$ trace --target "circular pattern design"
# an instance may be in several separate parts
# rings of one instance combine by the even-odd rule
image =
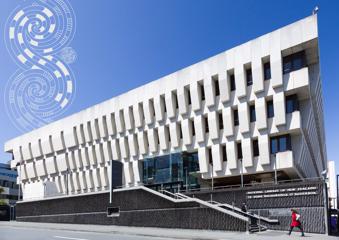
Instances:
[[[59,54],[60,58],[67,64],[71,64],[75,62],[77,58],[77,54],[75,50],[71,47],[66,47],[62,49]]]
[[[9,18],[5,30],[5,38],[8,51],[20,68],[9,80],[6,87],[5,98],[5,102],[6,110],[9,116],[20,130],[27,131],[40,127],[54,120],[66,110],[74,99],[75,93],[75,78],[68,64],[76,59],[76,54],[74,50],[61,54],[73,38],[75,31],[75,15],[70,5],[64,0],[54,0],[52,1],[40,0],[32,4],[17,8]]]

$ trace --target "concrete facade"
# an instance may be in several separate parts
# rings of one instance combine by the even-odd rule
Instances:
[[[13,154],[12,167],[19,170],[18,182],[22,183],[24,200],[40,199],[46,196],[100,192],[109,190],[110,159],[117,160],[123,163],[124,188],[142,184],[142,170],[139,163],[146,157],[162,155],[179,151],[198,152],[200,177],[205,180],[214,179],[227,182],[235,177],[244,176],[247,182],[271,180],[274,172],[282,179],[309,178],[320,177],[327,164],[323,114],[322,93],[319,65],[317,16],[313,15],[224,52],[80,112],[8,141],[5,145],[5,151]],[[286,57],[303,51],[306,63],[301,68],[284,74]],[[290,147],[272,154],[272,138],[288,134]],[[287,97],[295,96],[299,107],[288,113]],[[268,108],[274,109],[274,116],[269,116]],[[269,75],[265,70],[269,63]],[[254,120],[251,113],[254,108],[255,114]],[[235,90],[232,82],[234,78]]]

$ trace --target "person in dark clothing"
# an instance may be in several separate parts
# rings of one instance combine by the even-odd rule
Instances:
[[[241,211],[246,213],[247,211],[247,207],[245,203],[242,203]]]
[[[292,219],[289,232],[288,235],[291,235],[292,230],[296,227],[300,229],[301,232],[303,237],[305,236],[302,225],[300,221],[300,214],[298,214],[298,213],[295,209],[291,209],[292,214],[291,217]]]

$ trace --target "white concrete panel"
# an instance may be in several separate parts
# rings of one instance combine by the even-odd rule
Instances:
[[[145,101],[144,102],[144,111],[145,123],[148,125],[152,124],[154,121],[154,114],[155,116],[154,109],[154,104],[153,99],[149,99]]]
[[[63,135],[62,133],[59,133],[52,135],[53,150],[56,151],[60,151],[65,149],[64,141],[63,139]]]
[[[26,144],[28,145],[22,146],[21,150],[22,154],[24,160],[28,160],[33,158],[32,155],[30,147],[30,144]]]
[[[131,156],[135,157],[136,156],[138,155],[138,147],[137,136],[136,134],[132,134],[128,136],[128,143]]]
[[[103,138],[107,138],[108,137],[107,122],[107,117],[105,116],[103,116],[99,118],[98,121],[99,132],[101,137]]]
[[[219,139],[219,116],[217,112],[215,111],[208,113],[208,119],[209,133],[209,137],[213,140]]]
[[[227,160],[229,169],[237,169],[238,167],[237,154],[237,150],[236,148],[237,146],[235,141],[231,141],[233,142],[228,142],[226,145]]]
[[[75,160],[74,151],[72,151],[68,153],[68,159],[69,167],[71,170],[75,170],[77,168]]]
[[[70,176],[72,176],[72,179],[74,186],[75,191],[80,191],[81,189],[79,179],[79,175],[78,173],[74,173]]]
[[[130,158],[129,157],[129,150],[128,141],[127,137],[123,137],[119,139],[120,150],[121,154],[121,158],[126,159]]]
[[[243,166],[246,167],[252,167],[253,165],[253,151],[252,142],[251,138],[245,138],[240,142],[242,142],[243,162]]]
[[[198,83],[194,81],[190,85],[190,89],[192,105],[192,110],[194,111],[198,111],[200,110],[202,105],[201,100],[201,92],[200,92]]]
[[[109,158],[105,158],[105,153],[104,155],[103,147],[104,143],[102,143],[100,144],[95,146],[95,154],[97,162],[97,164],[102,164],[106,162],[104,161],[108,161],[110,160]],[[107,144],[106,145],[107,147]]]
[[[35,165],[37,174],[38,177],[39,175],[39,177],[47,175],[47,173],[45,167],[44,159],[42,159],[37,161],[36,161]]]
[[[224,135],[227,137],[233,136],[234,134],[233,114],[233,111],[231,107],[227,107],[222,109],[224,131]]]
[[[249,126],[250,121],[249,116],[249,109],[248,104],[247,102],[243,102],[238,105],[239,124],[239,129],[241,133],[245,133],[249,132],[250,129]]]
[[[242,61],[242,53],[240,49],[236,49],[235,62],[235,69],[234,69],[236,88],[236,94],[238,98],[240,98],[246,96],[247,92],[247,86],[246,82],[244,64],[245,62]]]
[[[66,158],[66,154],[60,154],[56,156],[56,160],[58,172],[63,172],[67,171],[68,167],[67,159]]]
[[[269,136],[267,135],[261,135],[258,137],[259,153],[260,162],[263,166],[264,165],[270,164],[270,151],[269,149],[270,145],[269,140]]]
[[[221,171],[223,166],[223,159],[221,147],[219,144],[215,144],[217,145],[212,145],[211,150],[212,148],[212,152],[213,170],[216,171]]]
[[[82,162],[83,167],[87,167],[90,166],[91,163],[90,162],[91,160],[90,159],[91,155],[90,157],[91,149],[89,152],[89,148],[91,148],[91,147],[90,145],[88,149],[87,147],[83,149],[81,149],[81,156],[80,158]]]
[[[115,114],[115,119],[117,131],[119,133],[123,133],[125,130],[125,123],[123,111],[122,109],[118,111]]]
[[[176,148],[180,146],[180,132],[179,123],[172,123],[168,126],[170,126],[170,130],[171,146],[174,148]]]
[[[199,143],[203,143],[205,140],[205,124],[204,119],[202,115],[199,115],[194,118],[195,132],[196,141]]]
[[[165,114],[165,104],[164,97],[159,95],[154,98],[154,105],[156,121],[160,122],[164,120]]]
[[[152,153],[154,153],[158,151],[158,135],[156,130],[154,129],[149,129],[147,132],[148,137],[149,149]]]
[[[267,114],[266,110],[267,106],[266,105],[266,101],[264,97],[260,97],[262,98],[257,98],[255,101],[256,120],[256,126],[258,130],[262,130],[267,128]]]
[[[168,118],[172,118],[176,117],[176,97],[174,93],[172,92],[167,92],[165,96],[166,104],[167,116]]]
[[[86,142],[88,143],[93,141],[92,134],[91,126],[91,122],[90,121],[86,123],[83,126],[84,135],[85,141]]]
[[[92,174],[91,170],[89,170],[85,172],[87,187],[89,189],[93,189],[94,187]]]
[[[50,139],[51,138],[47,137],[45,138],[41,141],[41,145],[43,153],[44,154],[46,155],[52,153],[53,151],[51,144]]]
[[[131,166],[131,163],[129,162],[124,162],[123,164],[124,174],[125,180],[125,184],[131,184],[133,181],[133,170]]]
[[[98,123],[98,119],[94,119],[96,120],[92,120],[91,123],[91,129],[93,140],[98,140],[100,139],[100,135]]]
[[[98,168],[94,168],[96,169],[93,169],[92,173],[93,177],[93,182],[94,188],[99,189],[100,189],[102,185],[101,186],[100,170]]]
[[[41,146],[40,143],[40,139],[37,141],[35,141],[31,143],[31,150],[33,158],[37,158],[42,156]]]
[[[167,150],[169,146],[169,129],[168,127],[163,125],[164,126],[159,126],[158,129],[159,137],[159,141],[161,150]]]
[[[285,125],[286,123],[286,118],[285,101],[285,97],[284,92],[280,92],[273,95],[274,114],[274,117],[276,126]]]
[[[46,166],[47,173],[50,174],[55,174],[56,172],[55,156],[54,158],[53,156],[51,157],[46,158],[45,162]]]
[[[226,69],[222,70],[224,71],[219,72],[219,82],[220,96],[220,100],[222,103],[226,103],[230,101],[230,92],[229,77],[226,71]]]
[[[27,177],[31,179],[36,177],[34,162],[29,162],[31,163],[27,163],[26,166]]]
[[[85,149],[82,150],[76,150],[74,152],[73,158],[74,156],[74,161],[77,167],[77,168],[81,169],[79,168],[83,168],[82,157],[81,155],[83,154],[81,152],[83,151],[84,153]],[[86,162],[86,159],[85,160]]]
[[[215,99],[215,86],[214,81],[213,81],[211,76],[206,76],[204,80],[205,99],[205,104],[206,102],[207,107],[211,107],[215,105],[216,100]]]
[[[182,129],[183,139],[183,143],[186,145],[191,145],[192,143],[192,123],[190,119],[185,119],[181,122],[182,124]]]
[[[252,70],[253,88],[252,88],[255,93],[256,93],[264,91],[264,85],[263,68],[262,57],[266,55],[262,55],[261,45],[262,47],[262,41],[259,37],[251,42],[251,66]]]
[[[273,88],[279,87],[283,85],[282,68],[282,63],[281,48],[280,43],[281,45],[281,40],[280,29],[276,31],[272,32],[270,36],[270,55],[271,75],[271,84]]]
[[[112,136],[116,134],[117,130],[116,129],[116,124],[114,114],[110,114],[108,115],[107,116],[107,120],[106,118],[107,124],[107,128],[108,134]]]
[[[199,172],[202,173],[208,173],[209,165],[209,158],[208,149],[205,147],[202,147],[198,148],[199,167]]]
[[[76,129],[74,128],[70,128],[72,129],[65,130],[64,134],[65,146],[68,148],[74,147],[78,145],[77,137],[76,133]]]
[[[185,87],[181,87],[179,88],[178,89],[178,97],[179,113],[182,115],[184,115],[188,113],[188,91]]]
[[[132,130],[134,127],[134,123],[133,108],[131,107],[129,107],[124,109],[124,117],[126,124],[126,129],[128,130]]]
[[[107,169],[106,167],[102,167],[98,170],[100,170],[100,180],[103,187],[107,187],[109,185],[109,181],[107,173]]]
[[[148,143],[147,136],[146,132],[138,132],[138,143],[140,154],[147,154],[148,152]]]
[[[134,183],[137,184],[141,182],[140,170],[139,165],[139,161],[133,161],[132,163],[133,173],[134,179]]]
[[[86,175],[84,171],[80,172],[79,173],[79,183],[80,181],[81,190],[83,191],[87,190]]]
[[[113,160],[120,160],[120,149],[118,139],[113,139],[111,140],[111,144],[112,154]]]
[[[109,141],[105,141],[103,144],[103,151],[104,157],[106,162],[110,162],[108,161],[112,160],[112,155],[111,142]]]
[[[135,124],[135,126],[138,128],[142,127],[144,122],[144,117],[142,103],[136,103],[133,105],[133,109]]]

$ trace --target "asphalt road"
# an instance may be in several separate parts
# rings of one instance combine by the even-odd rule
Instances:
[[[40,229],[36,229],[16,227],[0,226],[0,240],[167,240],[178,239],[176,238],[161,238],[157,237],[145,236],[130,235],[118,233],[96,233],[75,231],[59,230]]]

